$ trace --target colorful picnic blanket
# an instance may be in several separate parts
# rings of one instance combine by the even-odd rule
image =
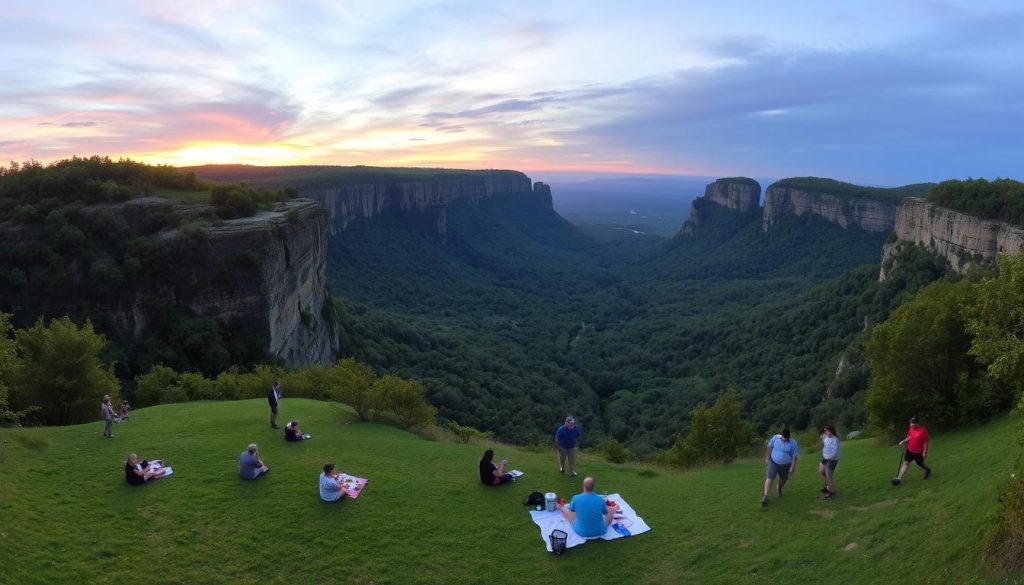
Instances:
[[[368,479],[354,476],[343,473],[338,474],[339,483],[347,490],[347,497],[354,499],[358,498],[361,493],[368,482]]]
[[[616,502],[622,513],[622,519],[616,519],[604,534],[595,538],[610,540],[644,533],[651,529],[647,524],[618,493],[607,494],[607,499]],[[558,510],[553,512],[541,511],[529,511],[533,522],[539,526],[542,539],[548,552],[553,552],[549,536],[553,530],[563,530],[567,535],[566,548],[584,544],[588,539],[577,535],[570,524]]]

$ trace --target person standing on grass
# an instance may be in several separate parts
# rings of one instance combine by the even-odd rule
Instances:
[[[836,433],[835,427],[831,425],[825,425],[821,438],[823,444],[822,457],[819,467],[819,472],[825,479],[826,483],[822,491],[825,498],[832,498],[835,494],[834,473],[839,461],[839,440]]]
[[[768,505],[768,494],[774,479],[778,477],[777,493],[781,498],[783,488],[789,477],[795,470],[799,453],[797,442],[791,438],[791,430],[786,426],[780,434],[775,435],[768,441],[765,453],[765,463],[767,470],[767,477],[764,483],[762,505]]]
[[[577,426],[574,417],[567,416],[564,424],[557,429],[555,435],[555,447],[560,465],[560,473],[564,473],[567,467],[571,478],[577,476],[575,467],[578,451],[578,447],[577,443],[581,435],[581,428]]]
[[[114,410],[111,403],[111,398],[109,394],[103,397],[101,404],[101,415],[104,421],[104,428],[103,435],[107,438],[113,438],[112,427],[115,417]]]
[[[278,406],[280,398],[280,380],[275,380],[268,394],[268,401],[271,413],[270,416],[270,426],[274,429],[279,429],[279,426],[276,424],[276,420],[278,412]]]
[[[927,429],[919,423],[918,417],[912,417],[909,422],[909,426],[906,437],[898,444],[906,447],[903,459],[897,477],[892,479],[891,483],[895,486],[900,485],[911,461],[915,462],[918,466],[924,469],[924,479],[929,479],[932,469],[925,464],[928,450],[929,436]]]

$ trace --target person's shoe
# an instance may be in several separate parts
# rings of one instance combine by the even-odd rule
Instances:
[[[826,499],[832,498],[835,494],[835,492],[827,491],[826,492],[823,497]]]
[[[571,472],[570,473],[570,477],[577,477],[577,472],[573,471]]]
[[[931,468],[927,468],[925,471],[923,479],[925,479],[925,480],[929,479],[932,471]]]
[[[828,493],[829,491],[827,486],[825,486],[819,491],[823,494]]]
[[[564,468],[562,467],[559,468],[559,473],[564,473]]]
[[[762,506],[766,506],[769,502],[768,496],[766,495],[765,494],[761,500],[761,504]]]
[[[281,427],[277,426],[279,425],[273,424],[272,423],[271,428],[275,429],[279,429]]]
[[[901,484],[901,480],[898,478],[895,478],[891,479],[891,484],[894,486],[898,486]]]

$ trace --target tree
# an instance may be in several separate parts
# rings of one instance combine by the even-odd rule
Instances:
[[[370,419],[375,407],[374,394],[372,390],[376,377],[369,366],[352,358],[347,358],[335,364],[331,371],[329,395],[335,400],[349,405],[354,409],[359,420],[365,421]]]
[[[376,405],[375,411],[379,413],[386,410],[392,412],[404,428],[412,428],[420,425],[432,423],[436,414],[436,409],[427,402],[425,390],[421,382],[405,380],[396,375],[390,374],[380,378],[374,383],[371,391]]]
[[[17,363],[16,345],[12,335],[13,328],[10,322],[10,314],[0,313],[0,421],[19,422],[23,414],[11,410],[9,403],[9,392],[7,384],[10,380]]]
[[[63,425],[86,421],[98,416],[99,403],[104,394],[114,394],[119,388],[112,366],[104,367],[98,356],[105,343],[105,337],[95,333],[91,322],[87,321],[79,328],[66,316],[46,324],[40,318],[33,327],[16,332],[17,351],[20,361],[15,368],[12,382],[12,396],[18,408],[37,406],[39,411],[37,418],[44,424]]]
[[[993,381],[1008,389],[1013,396],[1020,396],[1024,387],[1024,252],[1019,252],[1011,256],[1000,256],[998,276],[984,279],[974,285],[973,290],[976,296],[976,302],[968,313],[967,328],[972,335],[970,354],[987,366],[987,371]]]
[[[970,341],[963,312],[971,297],[971,284],[967,279],[956,282],[940,281],[922,289],[913,297],[894,311],[887,320],[876,327],[866,347],[871,373],[867,400],[870,422],[889,437],[898,434],[909,417],[917,415],[937,427],[950,426],[975,414],[962,411],[963,397],[975,389],[971,376],[978,368],[969,353]]]
[[[686,467],[705,465],[713,463],[729,463],[742,453],[751,443],[755,435],[753,425],[743,418],[742,405],[735,393],[731,391],[719,396],[712,408],[702,404],[691,411],[689,431],[685,439],[678,438],[667,456],[670,463]]]

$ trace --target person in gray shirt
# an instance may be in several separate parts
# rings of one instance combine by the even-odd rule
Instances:
[[[256,444],[250,444],[245,452],[241,453],[239,460],[239,474],[243,479],[252,480],[269,471],[269,468],[263,463],[258,454]]]

